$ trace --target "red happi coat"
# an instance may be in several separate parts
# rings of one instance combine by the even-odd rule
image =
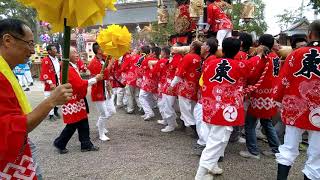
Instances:
[[[109,74],[110,81],[112,88],[114,88],[123,87],[124,83],[124,81],[122,79],[121,64],[119,64],[119,60],[116,60],[113,64],[111,68],[110,75]]]
[[[88,81],[87,80],[83,80],[80,75],[78,70],[76,69],[71,65],[70,65],[68,73],[68,80],[69,82],[72,86],[73,91],[73,95],[71,99],[63,105],[61,106],[63,117],[64,123],[69,124],[75,123],[86,118],[87,118],[87,112],[85,99],[87,92],[88,85]]]
[[[142,65],[141,67],[143,72],[143,76],[141,86],[140,88],[145,91],[148,92],[155,94],[157,93],[158,86],[158,82],[156,77],[153,73],[152,69],[150,69],[149,64],[148,66],[149,61],[158,61],[158,59],[153,57],[147,57],[144,61],[143,59]]]
[[[210,26],[210,30],[214,32],[225,29],[233,29],[233,27],[232,23],[230,19],[224,11],[218,6],[214,3],[212,3],[207,6],[207,22]]]
[[[267,55],[267,57],[269,64],[268,69],[263,80],[261,84],[255,91],[250,94],[250,104],[248,109],[248,113],[258,118],[264,118],[268,119],[272,117],[277,113],[277,109],[276,104],[274,100],[274,98],[279,88],[275,86],[275,82],[277,81],[279,75],[280,65],[280,60],[276,53],[272,52]]]
[[[185,55],[181,61],[181,63],[179,64],[176,76],[180,77],[183,80],[180,85],[178,91],[178,95],[186,98],[192,100],[197,101],[197,94],[199,87],[199,81],[201,74],[201,66],[200,61],[201,63],[201,57],[196,54],[190,53],[186,55]]]
[[[171,83],[174,78],[177,71],[179,65],[183,57],[181,54],[174,54],[171,61],[169,60],[166,66],[164,75],[166,80],[163,86],[162,94],[163,93],[172,96],[177,96],[178,89],[180,85],[180,83],[179,83],[174,87],[172,91],[168,91],[168,89]]]
[[[83,61],[79,58],[76,63],[77,66],[80,72],[86,72],[87,69]]]
[[[320,57],[320,48],[319,46],[320,42],[311,42],[308,46],[297,49],[288,56],[281,70],[277,85],[280,89],[277,97],[277,101],[282,103],[282,108],[281,115],[282,119],[286,125],[294,126],[302,129],[309,130],[320,131]]]
[[[124,58],[124,60],[122,64],[121,63],[121,68],[122,76],[124,83],[127,84],[127,74],[128,76],[132,63],[133,65],[133,60],[136,55],[127,54]]]
[[[158,86],[157,87],[157,93],[160,94],[162,93],[164,86],[164,85],[166,82],[166,80],[165,71],[167,67],[166,64],[168,63],[168,59],[167,58],[163,58],[159,60],[154,66],[152,70],[153,76],[155,76],[155,78],[157,82]]]
[[[129,68],[126,74],[126,84],[127,84],[134,87],[141,87],[142,77],[143,73],[142,72],[142,67],[141,69],[143,58],[139,55],[135,55],[131,57],[130,63],[127,63],[125,67],[123,68],[126,68],[126,66],[129,66]]]
[[[183,4],[179,6],[176,11],[177,14],[175,15],[176,19],[186,19],[189,24],[190,22],[188,29],[187,27],[186,32],[190,32],[196,29],[196,22],[192,20],[192,18],[190,16],[189,8],[189,4]],[[184,32],[179,32],[182,33]]]
[[[239,51],[234,58],[234,60],[247,60],[248,58],[248,54],[247,53],[243,51]]]
[[[11,85],[4,75],[0,73],[0,115],[0,179],[28,179],[35,180],[37,179],[35,171],[36,168],[32,164],[33,161],[30,148],[26,138],[28,134],[27,131],[27,117],[23,113],[13,89]]]
[[[242,126],[244,123],[245,112],[244,111],[244,96],[243,89],[250,78],[254,76],[260,76],[264,63],[260,58],[256,56],[250,59],[250,61],[240,61],[231,59],[223,58],[214,59],[204,68],[203,75],[203,85],[201,88],[203,111],[203,121],[210,124],[221,126]],[[256,66],[256,70],[252,72],[253,66]],[[224,71],[226,73],[220,73]]]
[[[91,93],[91,98],[93,102],[106,100],[105,85],[105,81],[109,78],[109,74],[107,68],[106,68],[104,72],[104,80],[100,81],[93,85],[92,84]],[[92,77],[95,77],[98,73],[99,75],[103,66],[102,62],[95,56],[91,61],[88,67],[88,69],[90,72]]]
[[[49,83],[47,82],[48,80],[52,81],[52,84],[57,85],[58,82],[57,82],[55,69],[52,61],[49,56],[47,56],[43,58],[41,62],[41,70],[39,79],[44,82],[45,88],[44,86],[44,91],[51,91]]]

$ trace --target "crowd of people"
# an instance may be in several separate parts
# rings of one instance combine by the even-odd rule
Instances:
[[[193,149],[200,155],[199,165],[194,179],[200,180],[223,174],[223,169],[219,167],[218,162],[223,160],[229,140],[245,142],[247,150],[240,151],[239,155],[245,158],[260,159],[260,153],[266,156],[275,157],[278,164],[277,180],[287,179],[290,169],[299,153],[299,146],[303,132],[308,132],[308,142],[307,159],[303,171],[305,179],[320,179],[320,131],[319,89],[320,81],[320,53],[320,21],[316,20],[310,24],[308,35],[294,35],[291,42],[293,50],[284,61],[278,54],[280,46],[275,38],[269,34],[264,34],[259,37],[257,46],[252,49],[253,43],[251,35],[247,33],[241,33],[237,36],[227,36],[228,30],[218,33],[224,38],[208,38],[205,42],[193,41],[189,46],[189,52],[180,52],[173,49],[184,44],[176,43],[172,47],[166,46],[160,47],[152,43],[135,48],[118,59],[108,59],[96,42],[92,47],[95,56],[87,67],[91,77],[87,80],[81,78],[80,71],[84,68],[74,47],[70,47],[70,65],[68,73],[68,83],[61,85],[62,72],[55,47],[49,44],[47,48],[48,56],[42,59],[40,79],[44,84],[44,101],[32,111],[21,88],[11,70],[19,64],[24,64],[34,51],[33,35],[29,27],[21,21],[12,19],[0,20],[0,80],[1,84],[0,93],[0,107],[0,143],[4,145],[0,149],[0,178],[29,176],[41,178],[34,165],[27,134],[31,131],[49,114],[49,120],[60,118],[59,107],[60,107],[65,127],[53,143],[60,154],[68,154],[67,144],[77,129],[82,152],[100,150],[90,141],[90,129],[88,121],[89,110],[87,96],[88,89],[91,85],[91,100],[96,107],[99,114],[96,124],[100,141],[109,141],[107,120],[116,113],[116,109],[124,108],[128,114],[144,114],[140,117],[145,121],[155,120],[163,126],[161,133],[169,133],[176,130],[181,121],[182,126],[193,129],[197,142]],[[263,151],[258,149],[256,130],[259,121],[271,150]],[[17,174],[18,167],[24,168],[24,175]],[[155,109],[160,111],[161,119],[156,119]],[[275,122],[274,117],[281,113],[281,120]],[[222,57],[216,56],[220,48],[222,52]],[[280,124],[276,130],[274,124]],[[244,139],[241,137],[244,130]]]

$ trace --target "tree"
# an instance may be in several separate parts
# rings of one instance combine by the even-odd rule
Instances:
[[[319,12],[320,14],[320,1],[318,0],[310,0],[309,5],[313,6],[311,7],[316,11],[314,12],[318,14]]]
[[[15,18],[20,19],[24,21],[29,25],[31,29],[34,33],[35,40],[37,41],[38,39],[38,33],[37,35],[38,29],[37,20],[36,18],[37,14],[35,10],[31,8],[29,8],[23,5],[15,0],[0,0],[0,19],[3,18]]]
[[[276,16],[274,17],[278,19],[277,23],[279,24],[281,30],[289,28],[288,27],[288,26],[297,22],[301,19],[303,18],[301,14],[299,12],[301,11],[296,10],[292,10],[290,11],[286,9],[285,9],[283,13],[283,14],[276,15]]]
[[[243,10],[242,5],[239,0],[235,2],[237,3],[233,5],[233,8],[231,14],[232,19],[234,27],[234,29],[244,30],[248,32],[256,32],[257,35],[262,35],[267,29],[267,24],[264,18],[265,17],[264,15],[265,5],[262,0],[252,0],[252,1],[255,5],[254,17],[251,21],[251,22],[246,23],[242,22],[241,18],[242,10]]]
[[[166,45],[166,44],[168,40],[170,35],[176,34],[175,30],[174,29],[174,17],[172,11],[169,16],[169,19],[168,24],[164,25],[160,25],[156,22],[153,22],[152,25],[153,32],[151,33],[152,41],[156,43],[157,44],[162,45]]]

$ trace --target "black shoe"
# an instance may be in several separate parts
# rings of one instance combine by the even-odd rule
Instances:
[[[65,149],[62,149],[58,147],[56,147],[58,146],[54,144],[56,143],[53,144],[56,149],[58,150],[59,154],[65,154],[69,152],[68,149],[64,148]]]
[[[20,86],[23,87],[25,87],[25,85]]]
[[[291,166],[281,165],[283,164],[278,164],[278,167],[277,180],[287,180],[287,179]]]
[[[27,88],[23,91],[31,91],[29,90],[31,89]]]
[[[32,81],[29,85],[29,86],[33,86],[34,85]]]
[[[224,158],[224,156],[220,156],[218,162],[223,162]]]
[[[99,151],[99,147],[96,146],[92,146],[88,148],[81,149],[81,152],[96,151]]]
[[[54,114],[59,120],[61,118],[60,114],[58,112],[58,107],[54,107]]]
[[[312,180],[310,179],[309,179],[304,173],[304,180]]]
[[[57,120],[55,118],[54,115],[49,115],[49,121],[50,121],[52,122]]]

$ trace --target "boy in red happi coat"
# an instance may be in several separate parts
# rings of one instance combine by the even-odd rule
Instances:
[[[276,100],[282,104],[281,115],[283,121],[286,126],[284,141],[284,144],[279,147],[279,153],[276,154],[276,159],[278,163],[278,180],[286,180],[290,169],[299,153],[299,144],[302,138],[302,134],[306,131],[308,132],[308,142],[307,159],[303,171],[305,180],[312,179],[320,179],[320,97],[320,27],[320,21],[316,20],[309,25],[309,31],[308,38],[310,42],[306,47],[302,47],[292,52],[286,59],[280,73],[277,85],[279,89]]]
[[[240,48],[240,42],[238,39],[230,38],[226,38],[222,44],[224,56],[224,58],[218,58],[213,60],[204,68],[203,75],[202,97],[203,115],[203,120],[208,126],[209,132],[206,146],[202,153],[199,164],[199,167],[195,179],[200,180],[206,176],[210,176],[209,171],[213,174],[222,174],[223,170],[218,167],[218,159],[223,155],[233,129],[233,126],[240,126],[244,124],[244,88],[251,78],[257,76],[259,77],[265,65],[265,61],[261,57],[263,53],[263,47],[259,48],[258,55],[247,61],[234,60],[233,58],[238,52]],[[256,70],[252,70],[254,66]]]

